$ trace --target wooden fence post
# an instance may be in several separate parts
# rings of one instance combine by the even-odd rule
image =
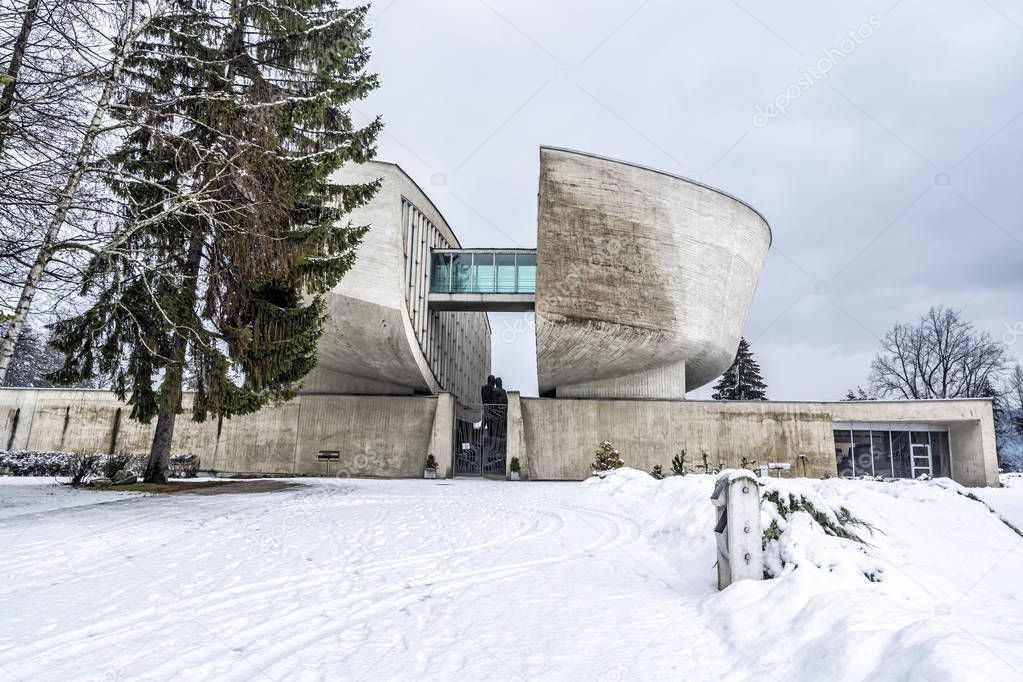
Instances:
[[[748,579],[761,580],[763,575],[762,530],[760,516],[760,494],[758,480],[752,471],[740,469],[723,471],[718,477],[711,500],[717,510],[715,533],[717,549],[718,590],[723,589],[737,580]]]

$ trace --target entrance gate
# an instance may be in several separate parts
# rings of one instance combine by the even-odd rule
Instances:
[[[465,475],[504,478],[506,471],[507,424],[507,404],[488,404],[463,407],[456,418],[454,448],[455,475]]]

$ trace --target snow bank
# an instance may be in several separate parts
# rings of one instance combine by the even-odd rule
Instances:
[[[777,679],[969,679],[1018,678],[1023,670],[1023,645],[1010,634],[1023,628],[1023,595],[1017,578],[1023,565],[1021,538],[967,490],[949,480],[880,482],[835,480],[773,479],[763,482],[762,520],[766,529],[775,523],[780,533],[765,546],[765,558],[774,580],[740,582],[704,600],[702,613],[741,654],[755,660]],[[687,575],[698,569],[708,582],[714,580],[713,509],[709,501],[715,477],[706,474],[658,480],[642,472],[626,469],[584,483],[589,490],[613,496],[632,514],[649,540]],[[832,535],[805,510],[782,516],[769,497],[806,499],[819,514],[835,522],[848,514],[866,524],[850,526],[863,542]]]

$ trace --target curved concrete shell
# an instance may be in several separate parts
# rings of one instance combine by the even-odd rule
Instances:
[[[338,175],[344,182],[367,182],[380,178],[383,186],[370,203],[351,212],[351,223],[370,227],[357,252],[357,261],[338,286],[325,296],[327,318],[318,349],[318,364],[304,382],[303,393],[384,394],[428,394],[449,390],[465,405],[479,402],[479,390],[490,370],[490,329],[486,314],[429,311],[427,301],[431,248],[459,248],[457,237],[425,193],[394,163],[372,162],[343,168]]]
[[[536,313],[537,368],[541,394],[568,397],[676,399],[716,378],[731,365],[771,239],[769,224],[757,211],[734,197],[684,178],[623,162],[567,150],[541,147],[537,249]]]

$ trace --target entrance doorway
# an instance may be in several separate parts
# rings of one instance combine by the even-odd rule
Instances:
[[[456,430],[454,442],[455,475],[504,478],[506,470],[507,432],[507,404],[491,404],[487,403],[465,408],[456,421]]]

